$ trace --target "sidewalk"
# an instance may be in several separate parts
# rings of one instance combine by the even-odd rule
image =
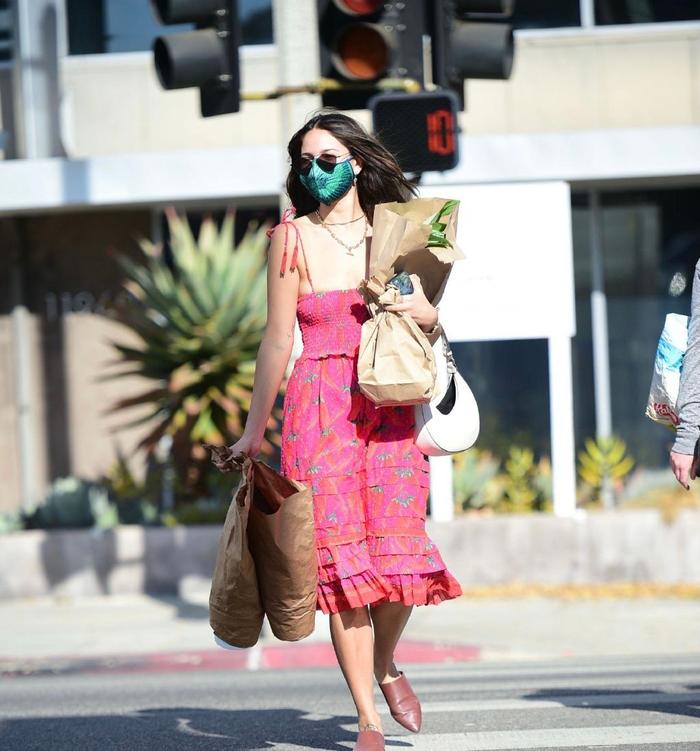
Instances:
[[[208,622],[207,591],[201,590],[182,598],[133,595],[71,599],[44,598],[0,602],[0,674],[13,675],[41,672],[67,672],[118,669],[127,670],[240,669],[331,665],[334,661],[326,617],[319,613],[315,632],[300,643],[282,643],[266,631],[255,649],[229,651],[215,646]],[[700,651],[700,598],[658,597],[572,599],[550,596],[485,596],[481,595],[415,609],[396,658],[406,663],[475,660],[540,659],[574,656],[687,653]]]

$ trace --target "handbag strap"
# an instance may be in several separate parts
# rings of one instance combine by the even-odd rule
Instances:
[[[443,352],[446,360],[447,368],[449,374],[454,374],[457,370],[456,363],[452,352],[450,344],[443,327],[441,325],[441,340],[443,348]]]

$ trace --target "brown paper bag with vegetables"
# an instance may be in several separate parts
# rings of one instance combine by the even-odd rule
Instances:
[[[396,274],[402,271],[419,276],[426,297],[433,305],[437,305],[442,295],[454,261],[463,259],[464,255],[456,243],[459,201],[437,198],[416,198],[409,201],[378,204],[374,210],[369,269],[369,278],[374,278],[383,285]]]
[[[372,317],[363,323],[358,358],[358,386],[363,393],[378,406],[419,404],[430,401],[434,393],[436,368],[432,346],[425,334],[409,315],[385,310],[384,306],[400,300],[399,290],[385,283],[400,271],[418,275],[427,298],[435,305],[441,300],[454,260],[465,257],[455,242],[459,201],[428,198],[408,201],[380,204],[375,207],[370,255],[370,278],[362,283],[361,290]]]

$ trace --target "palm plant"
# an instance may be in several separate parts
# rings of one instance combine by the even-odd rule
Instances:
[[[266,321],[265,227],[250,227],[239,245],[233,249],[233,214],[226,215],[220,230],[212,219],[205,220],[196,239],[187,221],[171,209],[166,213],[170,232],[170,258],[166,260],[163,247],[146,240],[139,242],[145,256],[141,263],[123,257],[119,259],[126,276],[125,299],[118,316],[139,338],[138,345],[114,344],[127,368],[115,376],[136,374],[152,382],[142,393],[119,400],[113,409],[120,410],[149,405],[148,413],[128,424],[149,426],[138,447],[153,455],[162,436],[171,435],[174,462],[178,473],[180,495],[191,496],[208,492],[209,459],[202,442],[225,446],[240,437],[251,402],[256,355]],[[280,441],[275,431],[280,413],[274,410],[261,451],[271,454]]]

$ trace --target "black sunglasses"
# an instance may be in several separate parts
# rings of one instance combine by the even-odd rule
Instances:
[[[307,175],[315,160],[319,168],[325,172],[330,173],[339,161],[346,161],[340,157],[350,156],[349,151],[345,154],[337,155],[331,153],[323,152],[315,158],[305,155],[300,156],[294,165],[295,170],[302,175]]]

